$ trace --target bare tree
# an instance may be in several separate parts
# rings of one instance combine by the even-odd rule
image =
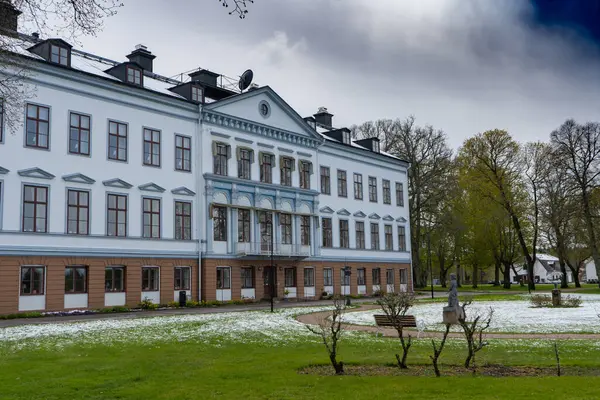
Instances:
[[[494,311],[491,307],[487,314],[476,313],[472,319],[468,321],[467,312],[467,307],[472,304],[472,300],[467,300],[463,305],[462,303],[463,314],[461,318],[459,318],[459,323],[463,329],[468,347],[468,354],[464,366],[466,369],[472,367],[473,371],[476,371],[475,354],[489,344],[484,339],[484,333],[490,326],[493,316]]]
[[[412,344],[412,338],[409,333],[406,341],[403,334],[404,327],[402,319],[410,308],[414,305],[415,297],[413,293],[403,292],[398,293],[385,293],[377,302],[396,330],[402,346],[403,352],[402,358],[399,354],[395,354],[399,367],[406,370],[407,366],[406,362],[409,350]]]
[[[330,317],[326,315],[320,318],[317,326],[306,325],[308,330],[315,334],[320,336],[322,341],[328,352],[330,361],[337,375],[343,375],[344,373],[343,362],[337,360],[339,342],[344,330],[344,326],[342,321],[346,308],[344,299],[340,297],[333,298],[333,304],[334,308]]]
[[[247,3],[254,3],[254,0],[219,0],[223,7],[229,8],[229,3],[233,3],[234,8],[229,13],[229,15],[237,14],[240,19],[244,19],[248,12],[247,7]]]
[[[591,122],[583,125],[577,124],[573,119],[569,119],[556,130],[551,133],[551,141],[567,170],[569,175],[577,189],[577,193],[581,203],[583,218],[587,232],[588,243],[598,276],[600,276],[600,250],[595,229],[596,221],[598,216],[594,214],[592,203],[592,194],[599,185],[600,173],[600,124]]]
[[[444,347],[451,328],[451,324],[446,324],[445,326],[446,328],[443,335],[441,342],[439,344],[439,348],[434,339],[431,340],[432,345],[434,354],[430,357],[432,361],[436,378],[441,376],[438,365],[438,360],[442,352]]]

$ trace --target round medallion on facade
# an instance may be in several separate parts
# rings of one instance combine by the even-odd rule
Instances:
[[[267,118],[270,116],[271,109],[269,103],[263,100],[259,104],[259,112],[262,117]]]

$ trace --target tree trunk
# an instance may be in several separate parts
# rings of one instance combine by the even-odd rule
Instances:
[[[561,288],[568,288],[567,277],[567,273],[566,269],[565,262],[561,257],[559,260],[560,269],[562,274],[561,281]]]
[[[473,288],[478,288],[478,278],[479,270],[478,265],[476,262],[473,266],[473,270],[472,285]]]
[[[503,278],[504,281],[503,286],[504,289],[510,289],[511,287],[511,278],[510,273],[511,267],[510,263],[505,263],[504,265]]]
[[[447,269],[444,268],[444,264],[442,263],[440,263],[440,283],[443,288],[446,288],[447,286]]]
[[[336,375],[340,375],[344,374],[343,366],[343,362],[337,362],[335,353],[331,353],[330,356],[330,360],[333,366],[336,373]]]
[[[494,282],[493,286],[500,286],[500,265],[501,267],[500,261],[496,260],[495,263],[495,271]]]
[[[456,269],[457,273],[457,287],[462,287],[462,271],[460,263],[460,259],[457,259],[457,265]]]
[[[582,195],[584,216],[586,222],[586,226],[589,240],[588,244],[592,253],[592,257],[594,261],[595,265],[596,272],[598,277],[600,277],[600,253],[596,239],[595,226],[590,208],[588,191],[584,188],[582,191]],[[600,286],[600,279],[599,281],[599,288]]]

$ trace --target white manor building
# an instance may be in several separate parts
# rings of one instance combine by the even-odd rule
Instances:
[[[378,139],[351,140],[348,128],[334,129],[331,114],[322,107],[316,115],[302,119],[271,87],[252,87],[244,93],[226,86],[221,75],[199,68],[183,82],[163,77],[153,72],[154,55],[141,45],[120,62],[78,51],[62,39],[45,39],[6,31],[18,45],[13,58],[28,70],[25,83],[33,94],[24,101],[20,128],[11,131],[0,118],[0,313],[134,305],[145,299],[164,304],[178,299],[180,290],[193,300],[263,299],[271,296],[316,300],[325,293],[370,295],[378,291],[412,291],[406,162],[379,150]],[[0,11],[14,16],[4,28],[16,30],[16,14],[2,1]]]

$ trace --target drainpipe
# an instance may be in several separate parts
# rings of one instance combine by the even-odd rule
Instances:
[[[202,159],[201,155],[202,143],[202,105],[198,104],[198,120],[195,129],[195,135],[196,139],[195,144],[195,166],[194,173],[196,176],[195,188],[196,194],[195,198],[196,210],[196,222],[195,227],[197,248],[198,252],[198,297],[197,301],[200,302],[201,298],[202,284],[201,280],[202,276],[202,225],[203,216],[202,209],[202,195],[203,191],[201,183],[202,175]]]

